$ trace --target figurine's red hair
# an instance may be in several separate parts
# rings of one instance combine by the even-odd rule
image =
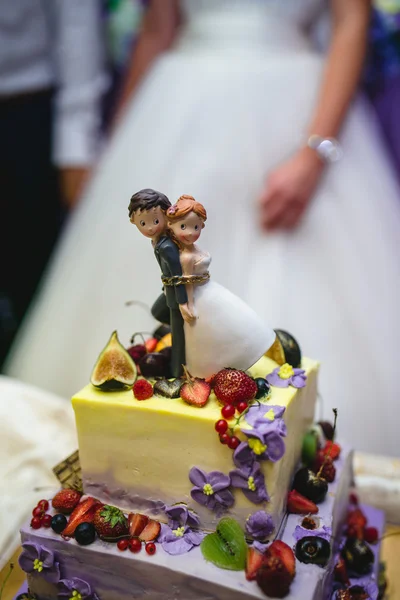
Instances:
[[[166,212],[168,220],[172,222],[178,221],[187,215],[188,213],[193,212],[205,222],[207,218],[207,214],[206,210],[203,205],[195,200],[192,196],[188,195],[182,195],[177,201],[175,205],[171,206]]]

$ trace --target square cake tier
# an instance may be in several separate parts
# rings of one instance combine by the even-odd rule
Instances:
[[[206,406],[200,408],[189,405],[181,399],[168,399],[154,396],[146,401],[137,401],[131,391],[103,392],[89,384],[72,398],[76,419],[84,491],[106,503],[118,506],[125,510],[144,513],[162,518],[164,506],[180,502],[186,503],[199,514],[203,529],[214,529],[218,519],[211,511],[193,501],[190,492],[193,487],[189,479],[189,472],[194,465],[206,472],[217,471],[227,474],[235,468],[232,458],[233,451],[221,444],[214,427],[217,420],[221,418],[221,406],[213,393]],[[272,387],[269,400],[262,400],[266,414],[273,415],[272,407],[285,407],[283,418],[287,428],[284,456],[277,462],[265,460],[260,463],[270,501],[255,505],[248,500],[241,490],[234,489],[235,503],[228,513],[243,526],[250,513],[262,508],[270,513],[276,525],[280,522],[290,481],[300,457],[303,436],[313,421],[317,392],[317,376],[319,363],[304,357],[301,365],[307,376],[306,386],[300,389],[289,386],[285,388]],[[249,372],[254,377],[264,377],[278,367],[275,362],[264,356]],[[245,440],[241,423],[234,434]]]

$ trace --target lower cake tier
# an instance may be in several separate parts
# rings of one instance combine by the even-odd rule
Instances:
[[[139,552],[134,552],[119,543],[109,543],[98,538],[88,545],[82,545],[74,538],[66,539],[52,530],[43,528],[35,530],[28,524],[21,529],[22,547],[20,566],[27,572],[29,591],[40,600],[60,599],[95,600],[173,600],[248,600],[277,597],[263,592],[257,580],[248,580],[250,568],[249,559],[253,551],[257,557],[271,549],[276,542],[269,542],[254,549],[255,542],[248,542],[246,572],[222,569],[204,558],[203,546],[194,546],[184,554],[174,555],[173,545],[168,542],[168,535],[164,529],[149,551],[149,541],[146,547],[139,545]],[[342,536],[348,512],[349,491],[352,481],[352,452],[342,449],[340,457],[336,461],[336,478],[329,486],[325,500],[318,505],[318,513],[312,515],[286,514],[276,537],[296,553],[294,576],[285,597],[291,600],[326,600],[332,597],[334,568],[343,545]],[[306,558],[298,552],[299,542],[311,534],[313,540],[327,540],[329,549],[323,566],[305,563]],[[378,570],[379,542],[373,548],[375,561],[367,576],[359,580],[369,591],[367,598],[376,599],[374,583]],[[381,536],[383,525],[383,519],[379,511],[368,512],[368,525],[377,527]],[[335,589],[347,585],[335,582]]]
[[[207,404],[201,408],[188,404],[180,398],[170,399],[154,396],[146,400],[138,401],[131,391],[103,392],[89,385],[73,397],[72,402],[75,413],[84,491],[106,503],[115,505],[125,510],[135,511],[162,518],[166,506],[182,502],[198,513],[202,527],[213,531],[220,515],[217,503],[243,526],[249,514],[261,507],[271,515],[275,525],[280,522],[290,481],[300,457],[303,436],[313,421],[317,394],[317,378],[319,363],[303,357],[301,376],[289,378],[290,373],[284,373],[283,387],[272,386],[268,397],[254,402],[239,424],[232,418],[229,425],[241,446],[235,451],[222,443],[214,425],[221,417],[221,405],[212,392]],[[264,377],[279,369],[274,361],[264,356],[249,370],[252,377]],[[246,468],[250,446],[256,462],[252,470]],[[197,488],[196,502],[192,493],[194,484]],[[218,488],[221,492],[210,498]]]

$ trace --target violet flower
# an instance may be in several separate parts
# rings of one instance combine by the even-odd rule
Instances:
[[[286,362],[285,364],[277,368],[265,377],[265,378],[270,385],[281,388],[286,388],[290,385],[296,388],[301,388],[305,387],[306,383],[307,377],[304,370],[299,368],[294,368]]]
[[[267,492],[265,484],[264,476],[260,468],[260,464],[256,462],[251,466],[245,465],[239,469],[236,469],[230,472],[231,484],[233,487],[241,489],[248,500],[255,504],[260,504],[265,501],[269,502],[270,499]]]
[[[249,438],[247,443],[251,451],[260,460],[270,460],[271,462],[275,462],[281,459],[285,452],[285,444],[282,438],[277,431],[265,429],[256,429],[248,430],[242,429],[241,431]]]
[[[187,505],[183,503],[180,503],[165,507],[165,513],[168,517],[169,521],[168,523],[171,528],[175,529],[181,526],[196,527],[200,527],[200,518],[195,512],[188,509]]]
[[[232,493],[229,489],[231,484],[230,477],[218,471],[213,471],[207,474],[206,472],[197,467],[192,467],[189,473],[189,479],[195,486],[191,491],[191,497],[200,504],[213,511],[220,513],[234,504],[234,498]]]
[[[90,585],[85,581],[76,577],[71,579],[64,579],[59,581],[58,586],[58,595],[57,597],[61,600],[99,600],[97,594],[92,590]]]
[[[31,542],[25,542],[22,546],[23,550],[18,559],[21,569],[27,573],[40,576],[50,583],[57,584],[60,579],[60,571],[59,564],[56,560],[53,552],[45,547],[41,545]]]
[[[271,515],[261,510],[254,513],[246,520],[245,529],[245,533],[249,536],[258,541],[265,540],[270,536],[274,529],[274,524]]]
[[[164,524],[161,524],[161,531],[158,538],[158,542],[161,543],[163,550],[171,555],[178,555],[186,553],[191,550],[195,546],[199,546],[205,534],[199,531],[194,531],[189,527],[185,526],[181,526],[174,529]]]
[[[270,424],[274,423],[277,419],[281,419],[285,411],[285,407],[274,405],[269,405],[261,403],[251,405],[248,410],[245,414],[245,421],[254,428],[259,424]]]

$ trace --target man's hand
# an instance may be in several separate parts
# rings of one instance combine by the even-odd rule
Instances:
[[[181,314],[184,320],[185,321],[190,324],[191,323],[195,322],[197,317],[195,315],[189,307],[187,302],[186,304],[180,304],[179,306]]]
[[[69,167],[65,168],[61,168],[60,172],[61,182],[61,189],[63,200],[68,210],[72,210],[77,204],[83,191],[89,177],[90,171],[88,168],[80,167]]]

